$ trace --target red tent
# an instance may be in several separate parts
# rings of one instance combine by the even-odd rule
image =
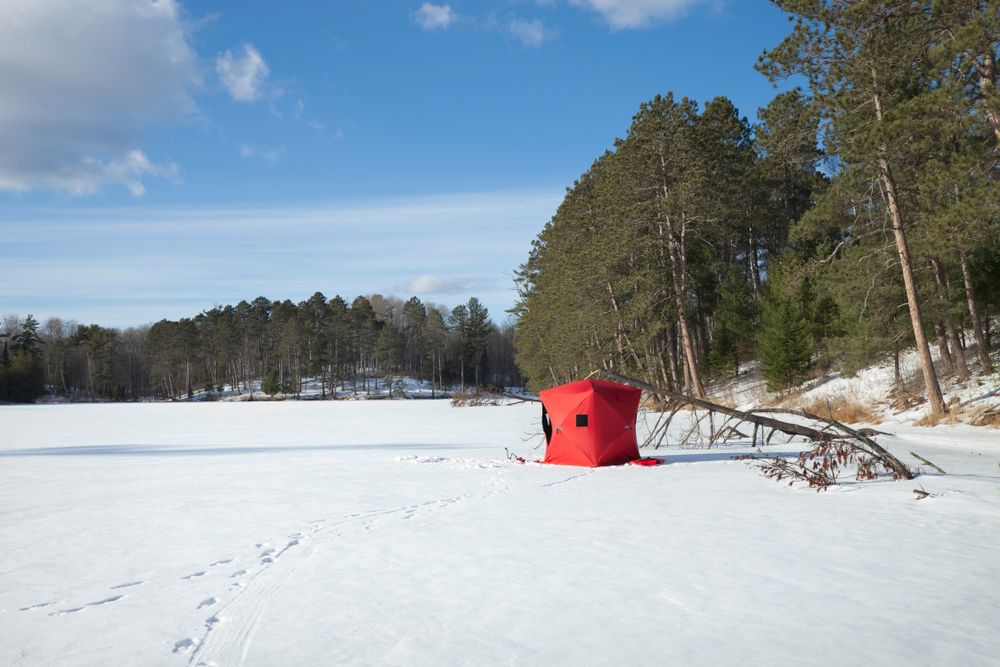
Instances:
[[[540,392],[543,409],[543,429],[546,435],[547,447],[544,462],[549,463],[592,467],[623,464],[640,458],[635,434],[636,418],[641,391],[633,387],[607,381],[587,379],[554,387]]]

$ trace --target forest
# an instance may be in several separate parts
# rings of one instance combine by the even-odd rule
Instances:
[[[319,378],[324,387],[348,382],[364,391],[371,376],[413,375],[440,384],[542,387],[584,377],[597,369],[611,370],[702,399],[711,381],[736,376],[756,361],[771,390],[782,391],[832,369],[847,371],[896,358],[896,384],[917,382],[934,415],[946,412],[940,380],[992,372],[996,317],[1000,316],[1000,102],[996,62],[1000,45],[1000,0],[771,0],[791,18],[788,36],[761,54],[755,68],[772,82],[791,82],[750,120],[724,95],[703,103],[666,93],[641,104],[626,131],[578,177],[514,274],[518,295],[511,325],[497,326],[476,298],[452,310],[376,295],[347,301],[318,294],[300,303],[259,298],[205,311],[193,317],[122,330],[50,320],[10,318],[1,331],[0,401],[32,401],[44,392],[90,399],[177,397],[228,384],[244,392],[256,378],[284,394],[299,392],[304,377]],[[920,378],[904,378],[897,359],[911,348],[920,356]]]
[[[840,0],[772,0],[790,19],[790,34],[760,56],[755,68],[771,80],[799,86],[776,95],[752,123],[724,96],[702,104],[666,93],[640,105],[628,130],[567,189],[564,200],[534,242],[528,260],[517,270],[517,362],[534,388],[585,376],[595,369],[610,369],[701,398],[709,381],[738,374],[743,364],[756,359],[771,390],[783,390],[835,367],[849,372],[916,347],[921,362],[920,386],[934,415],[945,412],[940,377],[968,378],[971,368],[991,372],[991,322],[1000,312],[1000,98],[995,60],[1000,44],[1000,2],[991,1]]]
[[[261,379],[264,393],[298,395],[307,376],[321,382],[321,397],[328,397],[328,389],[340,385],[354,392],[366,392],[381,379],[392,392],[392,378],[404,374],[427,381],[435,392],[455,384],[463,393],[467,388],[520,386],[522,381],[513,357],[513,326],[493,324],[487,308],[475,298],[450,310],[413,299],[406,300],[378,295],[356,297],[350,304],[339,296],[329,299],[319,292],[303,302],[271,301],[263,297],[205,311],[193,317],[161,321],[149,326],[120,329],[49,319],[42,325],[33,317],[6,316],[0,333],[3,355],[0,367],[0,400],[30,403],[46,393],[81,400],[128,400],[189,397],[197,390],[217,391],[225,385],[252,396],[253,382]]]

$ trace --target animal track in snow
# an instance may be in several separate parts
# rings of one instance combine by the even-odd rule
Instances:
[[[221,559],[214,562],[209,565],[210,567],[214,567],[220,565],[231,563],[233,560],[232,558],[229,558],[225,559]]]
[[[243,569],[241,569],[234,572],[230,575],[230,578],[233,578],[247,574],[247,570]]]
[[[109,587],[113,590],[127,588],[137,586],[146,582],[143,580],[137,580],[139,581],[128,582]]]
[[[66,609],[50,613],[49,616],[60,616],[79,612],[84,610],[88,607],[99,606],[115,602],[126,596],[123,595],[119,595],[88,603],[87,603],[79,607]]]
[[[206,571],[198,571],[182,577],[180,578],[183,580],[188,580],[206,575]]]
[[[219,601],[214,597],[210,597],[200,602],[197,608],[201,609],[205,607],[214,605]]]

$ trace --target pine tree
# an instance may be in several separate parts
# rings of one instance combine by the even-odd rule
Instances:
[[[856,167],[869,171],[885,199],[884,217],[892,231],[905,290],[912,328],[932,414],[941,415],[946,409],[925,334],[923,309],[915,278],[910,239],[910,212],[904,188],[900,186],[901,167],[898,155],[912,136],[912,119],[905,109],[921,91],[919,65],[926,54],[928,14],[922,4],[913,0],[853,0],[771,0],[778,7],[796,18],[791,34],[761,57],[758,67],[772,79],[798,74],[808,79],[816,101],[832,121],[831,140],[840,155]]]
[[[475,380],[475,385],[478,391],[480,384],[480,371],[485,349],[487,338],[492,330],[492,324],[489,319],[488,309],[475,297],[470,297],[467,306],[468,315],[465,334],[465,343],[468,350],[468,357],[474,366]]]
[[[800,384],[808,375],[814,347],[810,323],[802,303],[798,297],[782,295],[778,290],[769,288],[765,292],[761,307],[761,326],[758,334],[757,351],[762,373],[770,390],[775,391],[785,390]]]
[[[282,390],[277,370],[272,368],[264,376],[262,380],[261,389],[265,394],[272,397],[277,394]]]

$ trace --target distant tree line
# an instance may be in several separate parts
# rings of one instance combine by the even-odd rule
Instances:
[[[922,385],[934,413],[945,411],[938,378],[944,372],[967,378],[970,358],[985,372],[992,371],[990,322],[1000,311],[1000,105],[996,63],[1000,46],[1000,3],[996,0],[771,0],[794,20],[788,38],[760,58],[758,69],[773,80],[795,75],[808,82],[808,88],[778,94],[751,125],[724,96],[702,105],[666,94],[641,105],[628,131],[575,182],[518,271],[518,362],[534,387],[581,377],[597,367],[613,368],[701,397],[706,379],[737,373],[740,363],[757,357],[772,389],[794,386],[818,366],[842,365],[848,370],[896,355],[909,346],[919,352]],[[939,347],[939,363],[932,361],[930,344]]]
[[[323,398],[336,386],[348,386],[352,391],[363,392],[380,387],[393,391],[394,379],[406,374],[430,383],[435,394],[450,385],[466,388],[521,386],[522,380],[514,361],[513,326],[492,323],[487,309],[475,297],[451,310],[425,304],[415,297],[405,300],[378,295],[357,297],[349,304],[339,296],[329,299],[319,292],[303,302],[271,301],[263,297],[229,306],[216,307],[189,318],[162,320],[150,326],[121,329],[73,323],[54,318],[40,325],[34,317],[5,316],[2,330],[3,363],[0,378],[0,401],[31,402],[48,393],[80,399],[126,400],[191,396],[196,390],[215,390],[227,385],[239,393],[249,393],[258,379],[267,393],[299,394],[307,377],[319,382]]]

